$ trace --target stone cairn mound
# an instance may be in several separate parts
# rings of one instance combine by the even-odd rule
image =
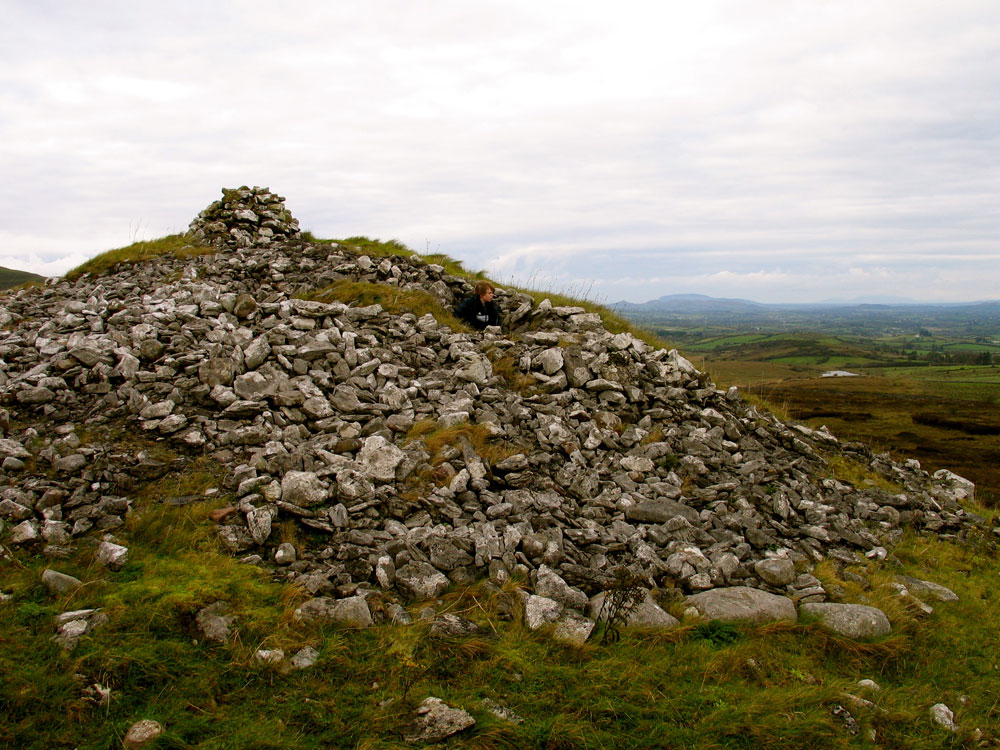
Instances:
[[[223,199],[213,203],[199,214],[190,224],[189,230],[193,237],[219,248],[235,249],[266,246],[272,243],[297,238],[300,233],[298,222],[285,207],[285,199],[273,193],[267,188],[243,186],[235,189],[222,189]]]
[[[629,334],[606,331],[598,315],[498,289],[509,331],[455,332],[430,315],[390,314],[382,308],[304,299],[303,294],[348,279],[429,292],[450,308],[473,289],[471,283],[415,256],[370,257],[349,246],[303,242],[279,198],[266,190],[241,188],[203,212],[191,227],[226,251],[188,258],[164,257],[107,274],[15,291],[0,299],[0,542],[37,549],[56,561],[78,545],[94,545],[96,558],[115,569],[127,564],[127,552],[113,534],[133,508],[137,488],[206,454],[226,470],[232,504],[215,514],[220,542],[249,564],[268,565],[312,594],[295,616],[364,625],[387,618],[406,622],[406,600],[433,600],[450,585],[487,577],[497,586],[516,576],[525,582],[520,607],[530,628],[555,623],[555,636],[578,642],[589,637],[614,574],[625,565],[661,598],[638,597],[629,622],[668,627],[678,622],[659,606],[666,591],[706,617],[789,619],[800,605],[855,635],[860,623],[888,626],[868,608],[839,602],[810,571],[822,559],[848,563],[882,558],[908,527],[958,539],[983,532],[984,520],[962,510],[973,485],[945,470],[931,476],[914,460],[899,463],[826,432],[782,422],[715,384],[675,351],[655,350]],[[171,445],[178,458],[165,463],[101,437],[123,428]],[[834,478],[831,460],[855,462],[894,490],[852,485]],[[467,428],[434,454],[415,428]],[[289,519],[303,526],[300,545],[278,544],[276,525]],[[200,497],[163,498],[170,503],[204,502]],[[469,628],[444,616],[441,628]],[[901,591],[934,590],[911,581]]]

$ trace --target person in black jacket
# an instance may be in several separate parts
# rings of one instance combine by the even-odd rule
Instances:
[[[458,307],[456,311],[457,317],[478,330],[482,330],[489,326],[500,326],[500,310],[494,301],[495,287],[489,281],[480,281],[475,286],[474,295],[464,300]]]

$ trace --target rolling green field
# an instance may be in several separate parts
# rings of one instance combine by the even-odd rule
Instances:
[[[926,470],[949,469],[976,482],[981,502],[994,506],[1000,503],[1000,344],[983,342],[992,337],[930,336],[892,336],[872,338],[803,332],[750,333],[716,331],[704,338],[691,338],[691,333],[678,332],[683,352],[698,366],[709,371],[720,386],[735,386],[765,400],[781,414],[815,427],[826,425],[842,439],[862,441],[897,458],[918,458]],[[822,377],[824,371],[847,370],[859,377]]]

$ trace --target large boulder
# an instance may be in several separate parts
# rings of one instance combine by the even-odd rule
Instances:
[[[891,633],[891,625],[885,613],[874,607],[865,605],[841,603],[808,603],[801,606],[800,611],[805,615],[817,618],[822,625],[838,635],[857,640],[869,639],[882,637]]]
[[[330,623],[359,628],[366,628],[371,626],[374,622],[366,600],[363,596],[354,596],[338,600],[327,597],[319,597],[308,600],[298,607],[292,615],[295,620],[301,622],[311,622]]]
[[[308,507],[319,504],[325,501],[328,495],[328,491],[323,482],[315,472],[289,471],[281,480],[281,497],[283,501],[301,507]]]
[[[795,606],[792,600],[787,597],[744,586],[736,586],[709,590],[687,597],[688,604],[694,607],[703,617],[714,620],[759,622],[778,621],[794,621],[798,618]]]
[[[629,614],[625,622],[626,626],[661,630],[675,627],[679,625],[679,620],[661,608],[647,590],[643,599]],[[601,592],[590,599],[587,610],[588,617],[600,622],[608,620],[608,614],[606,610],[602,611],[608,592]]]
[[[442,594],[450,585],[449,579],[442,573],[428,563],[417,561],[413,561],[396,570],[395,581],[398,588],[415,600],[426,600],[433,599]]]

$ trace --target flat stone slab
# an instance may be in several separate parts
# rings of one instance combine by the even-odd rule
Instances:
[[[661,630],[674,628],[680,624],[678,620],[659,606],[647,590],[643,600],[630,612],[625,625],[629,627],[635,627]],[[590,600],[587,611],[588,616],[594,620],[607,621],[607,611],[601,613],[607,593],[601,592]]]
[[[804,614],[818,618],[824,627],[844,637],[860,640],[881,637],[891,633],[891,626],[885,613],[878,609],[867,605],[834,603],[807,603],[800,606],[800,611]]]
[[[749,587],[739,586],[710,590],[687,597],[688,604],[694,607],[705,617],[709,619],[729,621],[767,622],[772,621],[794,621],[798,618],[795,605],[789,598]]]
[[[693,525],[700,524],[700,516],[698,510],[679,502],[664,498],[659,498],[644,501],[626,510],[626,515],[629,520],[651,523],[664,523],[678,516],[683,518]]]
[[[910,593],[922,599],[932,598],[942,602],[958,601],[959,597],[951,590],[939,584],[903,575],[897,575],[896,580],[903,584]]]
[[[295,620],[301,622],[312,622],[335,623],[352,627],[365,628],[372,626],[373,622],[370,610],[364,596],[353,596],[343,599],[336,600],[328,597],[318,597],[308,600],[298,607],[293,614]]]
[[[442,700],[435,697],[427,697],[416,710],[416,716],[412,724],[403,735],[406,743],[410,744],[439,742],[444,739],[467,729],[475,724],[475,719],[466,711],[448,706]]]

